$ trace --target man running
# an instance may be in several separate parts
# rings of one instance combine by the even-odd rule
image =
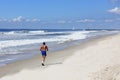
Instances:
[[[46,51],[48,51],[48,48],[45,42],[43,42],[43,44],[40,48],[41,53],[42,57],[42,66],[46,66],[44,64],[47,54]]]

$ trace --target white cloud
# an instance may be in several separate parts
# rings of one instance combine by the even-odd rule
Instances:
[[[83,22],[81,23],[90,22],[95,22],[95,20],[91,19],[84,19],[82,20],[78,20],[75,22]]]
[[[24,21],[29,22],[38,22],[42,20],[38,19],[34,18],[35,19],[27,19]]]
[[[120,0],[109,0],[113,3],[116,3],[120,1]]]
[[[56,22],[58,23],[62,23],[63,24],[67,22],[63,20],[59,21]]]
[[[2,20],[3,19],[0,19],[0,23]]]
[[[108,10],[108,12],[116,14],[120,14],[120,8],[116,7],[110,10]]]
[[[114,18],[112,19],[107,19],[103,21],[105,22],[119,22],[120,20],[120,18]]]
[[[68,21],[68,23],[72,23],[72,21]]]
[[[18,16],[20,17],[14,18],[11,20],[14,22],[20,22],[24,21],[29,22],[37,22],[41,20],[36,18],[32,19],[28,19],[21,17],[23,16]]]
[[[118,21],[120,21],[120,18],[115,19]]]
[[[20,17],[14,18],[11,20],[14,22],[22,22],[24,18],[22,16],[18,16]]]
[[[31,20],[30,19],[26,19],[26,22],[30,22]]]
[[[0,18],[0,22],[15,22],[13,23],[18,22],[37,22],[41,21],[41,20],[37,18],[32,19],[21,17],[23,16],[17,16],[19,17],[8,19],[4,18]]]
[[[37,22],[41,20],[39,19],[33,19],[30,21],[35,22]]]
[[[115,20],[110,19],[106,19],[105,22],[113,22]]]
[[[0,19],[1,23],[3,21],[9,21],[7,19],[3,18]]]

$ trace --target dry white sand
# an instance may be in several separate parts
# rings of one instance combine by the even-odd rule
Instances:
[[[40,66],[40,63],[39,56],[36,56],[35,58],[10,64],[4,67],[1,67],[0,70],[0,80],[120,80],[120,34],[112,36],[111,36],[98,39],[88,42],[82,45],[72,47],[65,50],[50,54],[49,56],[48,54],[48,59],[46,65],[48,66],[44,67]],[[69,54],[73,54],[71,56],[67,57]],[[49,57],[50,56],[52,57]]]

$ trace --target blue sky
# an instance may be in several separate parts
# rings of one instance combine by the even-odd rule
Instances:
[[[38,29],[44,28],[44,29],[48,28],[52,29],[53,28],[58,28],[56,29],[63,28],[69,28],[71,29],[73,27],[81,29],[120,29],[120,0],[0,0],[0,28],[18,28],[28,28],[33,29],[40,28]]]

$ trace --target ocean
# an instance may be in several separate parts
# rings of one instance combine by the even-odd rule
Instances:
[[[42,42],[46,42],[49,48],[49,53],[52,52],[64,49],[70,46],[76,45],[81,43],[87,40],[90,40],[96,37],[115,34],[119,32],[118,30],[84,30],[76,29],[78,30],[66,29],[0,29],[0,66],[5,66],[7,64],[21,60],[22,60],[26,59],[31,58],[37,54],[41,54],[40,53],[39,49],[42,44]]]

